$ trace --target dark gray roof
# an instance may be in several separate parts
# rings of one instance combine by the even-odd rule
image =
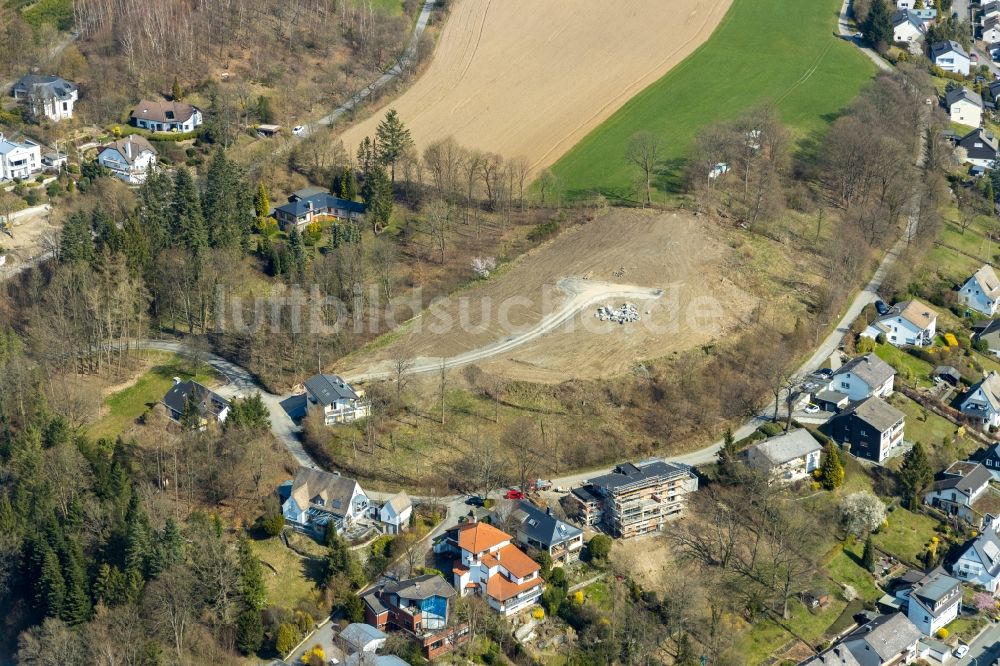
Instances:
[[[575,488],[570,492],[584,502],[599,502],[601,498],[596,495],[585,487]]]
[[[870,425],[880,432],[886,431],[904,418],[905,414],[876,396],[871,396],[856,403],[849,408],[848,413],[852,414],[857,418]]]
[[[23,77],[13,86],[12,92],[26,94],[30,92],[48,98],[54,98],[62,100],[70,98],[73,92],[77,91],[76,85],[59,77],[50,75],[37,75],[31,74]]]
[[[526,500],[519,501],[511,515],[514,521],[519,525],[519,529],[530,538],[550,547],[576,537],[582,534],[582,530],[561,520]]]
[[[842,642],[848,645],[851,650],[859,660],[869,662],[863,657],[858,657],[859,652],[864,650],[864,645],[869,646],[880,658],[883,663],[891,660],[918,641],[922,634],[912,622],[902,613],[897,612],[893,614],[879,617],[860,627],[846,637]]]
[[[193,380],[189,380],[176,383],[168,391],[162,401],[167,407],[176,412],[183,413],[189,396],[193,396],[200,413],[203,414],[210,413],[217,416],[224,408],[230,406],[228,401],[201,384]]]
[[[441,576],[437,574],[426,574],[414,578],[388,583],[383,587],[384,592],[397,595],[404,599],[421,600],[436,596],[447,598],[453,598],[456,594],[455,589]]]
[[[856,376],[873,388],[879,387],[896,374],[894,368],[872,352],[852,359],[841,367],[834,373],[834,377],[850,373]]]
[[[938,567],[933,570],[912,588],[910,592],[910,603],[915,601],[929,613],[935,617],[939,616],[954,603],[956,599],[961,599],[962,593],[960,581],[946,574],[942,568]]]
[[[933,60],[940,56],[952,51],[967,58],[969,57],[962,45],[952,40],[953,41],[946,41],[936,42],[930,46],[930,51],[931,59]]]
[[[658,477],[669,477],[684,474],[691,474],[691,469],[688,465],[670,463],[657,459],[652,459],[636,463],[624,463],[616,467],[611,473],[590,479],[588,483],[593,487],[609,492],[633,485],[639,486],[648,480],[654,479]]]
[[[960,101],[965,100],[970,102],[981,108],[983,107],[983,102],[982,98],[979,94],[974,92],[963,86],[954,89],[948,92],[945,97],[946,104],[949,108],[954,104]]]
[[[932,372],[932,376],[936,377],[941,376],[948,376],[957,379],[961,379],[961,373],[955,367],[947,365],[943,365],[939,366],[936,366]]]
[[[801,428],[769,438],[750,447],[747,451],[756,451],[769,461],[774,466],[780,465],[804,456],[810,453],[823,450],[820,444],[805,428]]]
[[[388,610],[381,602],[376,591],[374,590],[363,595],[362,599],[367,604],[374,614],[378,615],[387,612]]]
[[[324,405],[330,405],[336,401],[345,399],[356,400],[358,396],[349,384],[337,375],[319,374],[311,377],[305,381],[305,386],[311,397],[318,403]]]
[[[817,656],[806,662],[804,666],[863,666],[853,655],[846,645],[842,644],[836,644],[827,651]]]
[[[978,329],[974,336],[977,340],[982,339],[996,338],[999,343],[1000,341],[1000,319],[995,319],[984,322],[979,322],[974,326]]]
[[[981,128],[976,128],[958,139],[957,144],[965,149],[968,157],[974,159],[994,159],[998,150],[998,142],[997,138],[992,131],[988,131]]]
[[[992,475],[986,467],[979,463],[960,461],[952,464],[945,470],[943,478],[935,482],[932,487],[933,490],[955,489],[967,495],[971,495],[974,491],[987,484],[992,479]]]
[[[907,9],[897,10],[893,15],[892,20],[893,27],[897,27],[902,24],[908,22],[918,29],[922,32],[924,31],[923,22],[920,18]]]
[[[973,541],[973,542],[965,552],[975,551],[978,557],[985,567],[989,576],[994,577],[1000,574],[1000,536],[998,536],[996,529],[992,528],[986,531]]]
[[[289,198],[289,202],[302,199],[307,199],[318,194],[327,194],[328,192],[326,189],[320,186],[308,186],[295,191],[294,191]]]
[[[293,197],[291,201],[276,208],[275,211],[279,211],[287,215],[298,217],[305,215],[310,208],[311,203],[314,210],[333,210],[338,209],[360,214],[365,212],[365,204],[342,199],[325,192],[321,192],[304,198]]]

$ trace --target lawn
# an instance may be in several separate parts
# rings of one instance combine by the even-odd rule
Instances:
[[[193,363],[190,359],[178,355],[159,352],[150,352],[149,356],[152,366],[129,387],[108,396],[103,402],[105,414],[88,428],[88,435],[92,438],[115,437],[125,431],[152,406],[161,400],[172,385],[174,376],[184,379],[193,379],[209,386],[215,379],[215,374],[207,365]]]
[[[963,458],[979,446],[975,441],[956,437],[957,426],[950,421],[929,411],[925,412],[919,404],[900,394],[894,393],[888,402],[905,414],[905,440],[922,443],[928,452],[933,452],[944,459],[953,460]],[[947,437],[948,443],[944,443]]]
[[[933,370],[931,364],[908,353],[904,350],[887,343],[876,346],[875,352],[877,356],[890,365],[910,383],[914,383],[918,386],[925,387],[934,386],[929,376]]]
[[[913,513],[901,507],[896,507],[888,516],[888,526],[883,528],[873,536],[873,542],[880,549],[895,556],[904,562],[914,564],[919,563],[919,557],[926,549],[926,545],[930,538],[935,535],[934,529],[937,525],[937,521],[923,514]]]
[[[795,639],[789,632],[768,618],[757,622],[747,631],[743,632],[737,640],[734,652],[742,657],[748,665],[762,664],[770,659],[784,646]]]
[[[836,547],[825,566],[827,572],[832,579],[842,584],[851,585],[860,596],[867,601],[874,601],[881,597],[882,593],[875,585],[872,575],[860,565],[861,554],[863,550],[863,542],[858,542],[852,545],[845,544],[843,548]],[[831,593],[835,594],[836,590],[830,589]]]
[[[663,159],[668,165],[684,158],[698,130],[713,122],[730,119],[757,103],[773,103],[798,140],[813,140],[874,75],[875,67],[855,46],[834,37],[840,0],[736,0],[710,39],[669,73],[634,97],[559,160],[552,168],[572,197],[599,191],[613,197],[631,197],[634,174],[622,159],[629,137],[640,131],[654,132],[663,139]],[[663,176],[658,184],[661,189],[676,189],[673,173]]]
[[[317,593],[315,586],[322,564],[322,560],[302,558],[284,545],[279,537],[258,541],[251,541],[252,548],[264,565],[264,572],[269,604],[293,609],[302,601],[314,601]]]

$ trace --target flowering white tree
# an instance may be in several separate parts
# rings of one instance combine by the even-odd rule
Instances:
[[[868,491],[859,491],[844,498],[839,506],[841,520],[848,532],[859,536],[877,529],[886,519],[886,513],[885,504],[875,495]]]
[[[489,276],[496,267],[496,259],[493,257],[474,257],[471,264],[473,271],[478,278],[485,278]]]

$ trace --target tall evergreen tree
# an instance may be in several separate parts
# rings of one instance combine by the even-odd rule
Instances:
[[[172,101],[180,101],[182,98],[182,90],[178,79],[175,74],[172,85],[171,90]]]
[[[838,448],[832,443],[827,446],[823,456],[823,460],[820,469],[820,481],[826,490],[832,490],[838,488],[843,482],[845,474]]]
[[[227,158],[223,149],[219,146],[213,156],[206,178],[206,184],[203,202],[203,210],[208,232],[208,242],[211,247],[222,248],[235,248],[241,246],[252,230],[252,222],[248,217],[251,203],[247,200],[248,189],[239,166]],[[267,205],[265,192],[265,200],[262,204]]]
[[[263,571],[260,561],[252,551],[246,537],[241,535],[238,546],[239,570],[240,589],[244,602],[249,609],[259,612],[267,606],[267,594],[263,576]]]
[[[289,265],[285,267],[285,271],[293,281],[297,280],[301,280],[305,270],[306,258],[306,252],[304,242],[301,234],[297,228],[293,228],[289,234],[289,241],[287,246],[289,261]]]
[[[94,244],[90,221],[85,213],[79,211],[70,215],[65,222],[60,236],[59,259],[64,263],[79,261],[91,261],[94,254]]]
[[[267,217],[270,213],[270,204],[266,189],[263,183],[261,182],[258,187],[257,192],[254,197],[254,208],[258,218]]]
[[[381,164],[390,168],[391,182],[395,182],[395,165],[413,145],[413,141],[410,132],[401,121],[395,109],[389,109],[385,117],[378,125],[376,131],[376,138],[380,153],[379,157]]]
[[[264,639],[264,626],[261,612],[246,607],[237,618],[236,629],[236,647],[245,655],[255,654],[262,647]]]
[[[102,205],[98,204],[91,213],[91,227],[95,235],[96,245],[97,251],[101,252],[105,251],[113,253],[121,252],[123,248],[123,240],[121,236],[121,232],[117,225],[107,212]]]
[[[878,50],[883,51],[893,42],[893,34],[892,19],[887,0],[874,0],[864,26],[865,39]]]
[[[182,167],[177,169],[174,185],[172,226],[173,241],[172,245],[182,247],[188,251],[192,256],[201,257],[208,244],[208,236],[206,228],[200,199],[192,175],[187,168]]]
[[[933,480],[933,473],[922,444],[917,441],[912,448],[905,455],[897,476],[898,493],[906,502],[908,507],[912,509],[920,505],[919,499],[922,494],[930,485]]]
[[[45,617],[57,617],[62,613],[66,592],[65,582],[61,570],[59,559],[53,548],[47,547],[43,552],[43,556],[40,574],[35,589],[37,606]]]
[[[138,207],[139,221],[148,241],[151,255],[156,256],[164,249],[177,243],[173,227],[173,213],[174,183],[166,171],[154,171],[148,175],[138,192],[140,203]]]
[[[370,174],[372,169],[379,160],[379,152],[377,144],[372,141],[370,137],[366,136],[359,146],[357,153],[357,161],[363,176],[367,179]]]
[[[875,555],[873,542],[871,534],[868,534],[866,539],[862,556],[862,565],[868,572],[873,572],[875,567]]]
[[[125,222],[121,234],[121,241],[122,251],[126,259],[126,264],[131,275],[138,277],[145,277],[151,266],[152,260],[149,237],[141,225],[138,214],[131,214]]]
[[[69,625],[74,626],[82,624],[90,619],[91,613],[91,606],[90,599],[87,589],[87,578],[86,573],[74,549],[69,549],[66,555],[64,565],[64,578],[66,589],[64,602],[59,617]]]
[[[380,165],[374,164],[366,177],[362,195],[367,208],[367,216],[372,221],[373,230],[376,234],[387,225],[391,218],[394,204],[392,184],[384,170]]]

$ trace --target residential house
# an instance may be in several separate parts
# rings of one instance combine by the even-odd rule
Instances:
[[[6,181],[16,179],[25,179],[42,170],[40,145],[28,139],[19,142],[6,139],[4,135],[0,132],[0,181]]]
[[[512,543],[512,536],[486,523],[476,522],[462,524],[448,531],[434,546],[435,553],[457,555],[452,571],[454,584],[460,595],[477,594],[484,598],[489,606],[506,617],[522,611],[536,602],[543,592],[544,587],[538,564]]]
[[[604,502],[602,497],[595,492],[591,492],[586,486],[580,486],[571,490],[562,503],[568,514],[586,527],[598,527],[603,521],[603,510]]]
[[[194,409],[197,413],[198,429],[205,429],[210,422],[222,423],[227,419],[231,402],[194,380],[182,381],[178,378],[174,378],[174,383],[165,395],[161,402],[165,406],[169,418],[176,422],[181,422],[187,409]]]
[[[959,299],[972,309],[989,316],[995,315],[1000,304],[1000,282],[992,266],[984,263],[966,282],[959,290]]]
[[[905,417],[903,413],[877,396],[873,395],[859,402],[851,404],[846,410],[829,421],[825,426],[829,434],[839,441],[850,445],[850,451],[854,456],[881,463],[903,444]]]
[[[980,10],[980,24],[984,23],[989,19],[993,17],[1000,17],[1000,2],[992,1],[982,3]]]
[[[893,392],[895,369],[872,352],[850,360],[835,371],[829,385],[829,390],[837,392],[847,396],[851,401],[858,401],[873,396],[881,398],[886,398]]]
[[[988,85],[987,90],[985,94],[986,98],[995,103],[997,102],[1000,97],[1000,80],[992,80]]]
[[[582,492],[573,492],[574,513],[585,516],[581,520],[589,525],[599,524],[614,537],[627,538],[663,529],[668,522],[681,516],[687,503],[687,495],[698,489],[698,479],[689,466],[653,458],[636,463],[624,463],[617,466],[611,473],[591,479],[585,483]],[[594,498],[595,507],[591,505],[589,497]]]
[[[980,463],[986,467],[991,473],[995,481],[1000,481],[1000,444],[992,444],[974,455],[975,461]]]
[[[990,524],[993,518],[998,515],[996,493],[989,488],[993,476],[983,464],[967,461],[958,461],[949,466],[932,485],[930,490],[924,496],[925,503],[940,509],[948,514],[962,518],[977,528],[984,524]]]
[[[969,584],[978,585],[995,594],[1000,586],[1000,538],[995,527],[990,527],[968,544],[958,560],[954,562],[951,569],[953,576]]]
[[[201,111],[196,107],[176,101],[161,101],[141,100],[131,111],[129,120],[134,126],[156,132],[191,132],[203,123],[203,117]]]
[[[457,592],[440,574],[427,574],[405,580],[385,582],[366,592],[362,597],[365,605],[365,622],[381,631],[394,629],[408,633],[420,643],[425,659],[434,659],[467,642],[471,636],[468,623],[451,624],[450,604]]]
[[[339,220],[358,221],[365,212],[365,204],[339,198],[320,188],[310,187],[293,193],[288,202],[274,209],[275,218],[282,229],[287,231],[293,228],[308,225],[318,216],[328,216]]]
[[[387,634],[368,624],[360,623],[351,623],[340,632],[336,639],[344,651],[349,654],[360,653],[369,653],[373,654],[379,649],[383,647],[387,639]]]
[[[981,95],[963,86],[954,88],[945,94],[945,105],[949,113],[950,121],[977,128],[981,123],[984,106]]]
[[[988,44],[1000,41],[1000,15],[994,14],[983,20],[981,30],[980,39]]]
[[[937,17],[937,10],[933,7],[926,7],[921,9],[913,9],[909,11],[917,17],[926,25],[935,21]]]
[[[157,153],[150,143],[142,136],[131,135],[104,146],[98,153],[98,163],[112,172],[115,176],[128,183],[134,185],[142,184],[146,179],[149,172],[155,168],[157,157]]]
[[[958,616],[962,600],[962,589],[960,581],[946,574],[942,567],[937,567],[927,574],[910,588],[901,592],[901,597],[907,601],[907,617],[923,635],[932,636]]]
[[[408,495],[404,492],[400,492],[387,500],[379,510],[379,519],[383,526],[385,533],[394,535],[401,533],[405,529],[412,514],[412,504]]]
[[[979,382],[971,387],[968,392],[961,397],[957,405],[962,414],[985,429],[1000,427],[1000,375],[995,371],[991,371]]]
[[[887,342],[895,346],[909,345],[920,346],[930,346],[936,333],[937,312],[915,299],[898,303],[891,308],[887,314],[879,317],[860,334],[865,337],[876,338],[880,335],[884,336]]]
[[[973,323],[973,337],[976,342],[985,341],[989,352],[1000,357],[1000,319],[991,319]]]
[[[945,71],[968,76],[971,64],[971,60],[969,55],[960,44],[954,41],[943,41],[932,44],[930,48],[930,58],[933,64]]]
[[[822,446],[807,430],[802,428],[768,438],[749,447],[744,453],[747,465],[769,476],[772,481],[788,482],[806,478],[815,470],[819,468]]]
[[[327,524],[332,523],[340,531],[368,515],[370,508],[370,500],[356,480],[317,469],[300,467],[296,473],[287,498],[282,505],[282,511],[285,518],[292,526],[315,535],[321,535],[325,532]]]
[[[325,424],[330,425],[353,422],[358,419],[365,418],[370,414],[370,402],[364,400],[364,392],[353,388],[340,377],[336,375],[322,374],[317,374],[306,380],[304,384],[307,400],[306,405],[307,413],[320,411],[323,415]]]
[[[915,0],[896,0],[895,5],[897,10],[913,10],[916,3]]]
[[[918,643],[921,637],[921,631],[902,613],[898,612],[888,615],[884,615],[871,620],[856,628],[825,652],[804,662],[802,666],[895,666],[914,662],[918,656]]]
[[[925,33],[924,22],[908,9],[900,9],[892,16],[893,39],[895,43],[905,47],[913,53],[920,53]]]
[[[52,151],[42,155],[42,165],[44,170],[58,173],[67,168],[68,162],[68,155],[57,151]]]
[[[986,169],[992,169],[996,162],[998,150],[998,140],[992,131],[977,127],[972,131],[956,140],[956,147],[962,148],[965,153],[964,162]]]
[[[76,85],[56,76],[31,74],[23,77],[12,86],[12,96],[27,106],[33,116],[43,116],[54,122],[72,118],[74,105],[78,98],[78,89]]]
[[[494,524],[509,526],[517,544],[524,548],[548,552],[554,565],[577,561],[583,545],[583,534],[582,530],[556,517],[550,508],[541,509],[526,499],[515,502],[507,518],[501,518],[498,512],[494,513]]]

